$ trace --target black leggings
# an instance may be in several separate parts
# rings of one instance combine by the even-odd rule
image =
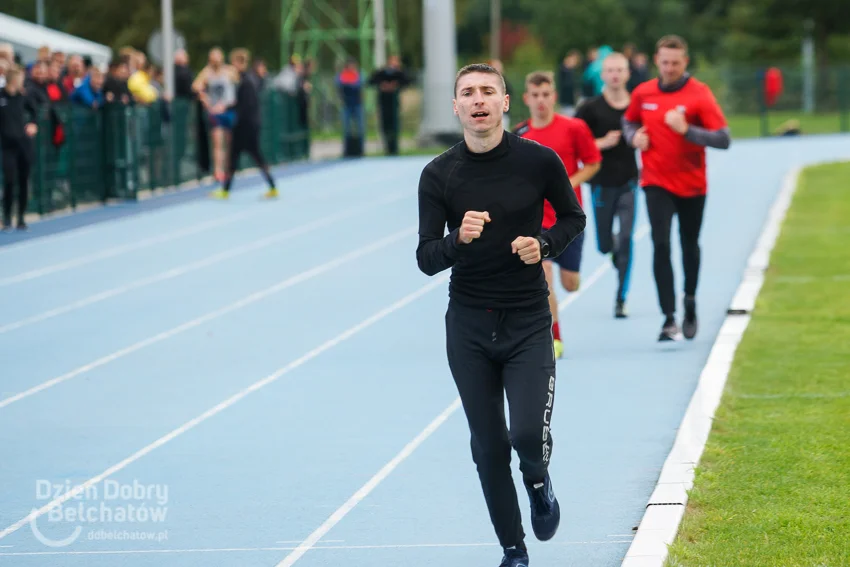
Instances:
[[[11,221],[15,186],[17,185],[18,214],[17,218],[19,222],[23,222],[28,201],[29,183],[31,164],[31,157],[29,149],[10,145],[1,149],[4,186],[3,197],[3,224]]]
[[[271,188],[275,187],[274,181],[270,174],[268,166],[260,149],[259,134],[259,126],[253,127],[249,124],[235,127],[231,140],[228,173],[224,189],[229,192],[233,178],[237,169],[242,152],[247,152],[261,171],[266,181]]]
[[[500,543],[504,548],[523,544],[524,536],[518,499],[510,465],[512,448],[517,451],[522,475],[530,482],[538,482],[546,476],[552,451],[551,421],[554,401],[555,373],[551,314],[547,302],[541,306],[523,310],[489,310],[464,307],[451,301],[446,316],[446,331],[448,360],[466,415],[471,435],[471,448],[491,520]],[[507,427],[504,403],[506,394],[510,411],[510,431]]]
[[[635,205],[636,181],[632,181],[622,186],[606,186],[593,185],[591,193],[594,208],[598,251],[603,254],[614,253],[614,263],[618,273],[618,281],[617,300],[625,301],[629,288],[632,259],[632,250],[633,232],[636,209]],[[617,240],[614,239],[613,228],[615,218],[618,219],[619,229]]]
[[[705,196],[689,197],[679,197],[660,187],[644,187],[654,249],[654,271],[660,308],[665,316],[672,316],[675,312],[675,293],[671,254],[670,236],[673,214],[678,215],[679,232],[684,272],[684,291],[687,296],[695,296],[697,287],[700,264],[700,253],[699,238],[703,219]]]

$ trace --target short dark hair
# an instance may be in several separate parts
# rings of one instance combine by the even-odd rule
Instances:
[[[526,77],[526,85],[539,86],[543,84],[551,84],[554,88],[555,84],[554,73],[550,71],[536,71],[529,73]]]
[[[662,48],[677,49],[683,50],[687,55],[688,49],[687,42],[681,37],[677,35],[666,35],[659,39],[656,45],[656,53]]]
[[[456,94],[458,83],[460,78],[468,74],[475,73],[486,73],[495,75],[499,77],[503,93],[506,93],[506,84],[503,75],[496,69],[490,65],[485,63],[475,63],[464,66],[460,69],[456,75],[456,78],[454,87],[454,91]]]

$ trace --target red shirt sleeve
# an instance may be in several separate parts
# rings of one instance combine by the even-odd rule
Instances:
[[[630,122],[640,122],[640,111],[641,103],[640,98],[641,90],[638,86],[632,93],[630,99],[630,103],[624,114],[625,119]]]
[[[602,157],[601,152],[597,146],[593,135],[587,123],[581,120],[575,120],[573,123],[573,134],[575,137],[578,157],[581,162],[586,165],[597,163],[602,161]]]
[[[722,110],[710,88],[705,87],[699,108],[699,116],[703,127],[709,130],[718,130],[728,126],[727,121]]]

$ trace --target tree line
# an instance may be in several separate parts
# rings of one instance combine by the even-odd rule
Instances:
[[[584,51],[591,46],[605,44],[618,48],[630,41],[640,50],[651,52],[658,36],[674,32],[688,39],[694,58],[711,63],[779,64],[800,61],[801,43],[807,32],[814,38],[816,58],[820,65],[850,63],[850,20],[842,11],[843,2],[832,0],[596,0],[589,2],[564,2],[560,0],[501,0],[504,28],[537,42],[553,65],[572,48]],[[187,40],[193,68],[203,65],[210,47],[248,47],[256,56],[265,58],[272,70],[281,67],[280,33],[284,0],[182,0],[174,3],[174,24]],[[160,23],[160,2],[147,0],[73,0],[44,0],[47,26],[115,48],[131,45],[144,51],[148,39]],[[487,57],[490,28],[490,0],[455,0],[459,58]],[[422,0],[395,0],[400,50],[406,64],[414,68],[422,67]],[[4,13],[35,22],[35,0],[4,0]],[[357,21],[357,0],[305,0],[305,6],[321,2],[343,14],[350,23]],[[313,9],[322,25],[331,25],[328,13]],[[322,50],[324,68],[334,63],[330,50]],[[357,56],[357,42],[350,41],[351,52]]]

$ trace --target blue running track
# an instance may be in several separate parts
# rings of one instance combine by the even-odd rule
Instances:
[[[26,235],[0,235],[0,566],[126,566],[349,567],[445,565],[495,567],[501,559],[469,452],[468,430],[445,359],[444,328],[448,273],[429,279],[416,269],[417,182],[427,158],[377,158],[297,171],[281,177],[282,199],[262,201],[263,182],[249,177],[226,203],[181,196],[166,206],[132,205],[92,214],[36,223]],[[570,296],[560,295],[566,352],[558,367],[552,475],[563,513],[560,533],[549,543],[528,539],[532,566],[617,567],[626,553],[747,260],[786,172],[795,165],[850,157],[850,136],[736,142],[728,152],[710,152],[710,191],[702,240],[703,256],[698,303],[701,329],[696,340],[661,347],[656,341],[661,321],[651,272],[652,256],[641,192],[628,320],[612,318],[616,278],[609,259],[595,251],[595,237],[585,239],[582,290]],[[526,530],[530,534],[526,495],[518,483]],[[79,485],[86,488],[71,499],[67,489]],[[682,287],[676,251],[677,289]]]

